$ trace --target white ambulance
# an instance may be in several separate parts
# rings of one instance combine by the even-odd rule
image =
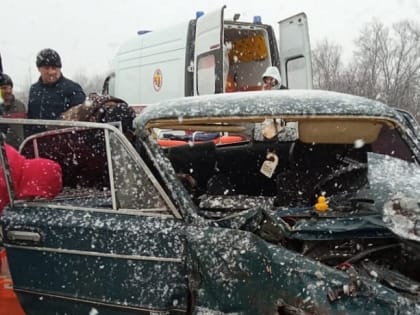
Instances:
[[[262,23],[260,16],[255,16],[252,22],[239,21],[239,13],[231,19],[224,19],[225,5],[221,9],[205,14],[198,12],[194,20],[157,31],[139,31],[136,37],[123,44],[115,56],[113,73],[104,81],[104,92],[123,99],[132,105],[145,105],[165,99],[197,95],[256,90],[261,89],[261,76],[268,66],[278,66],[282,77],[282,84],[291,89],[312,89],[311,53],[306,14],[301,13],[279,22],[279,41],[277,41],[273,27]]]

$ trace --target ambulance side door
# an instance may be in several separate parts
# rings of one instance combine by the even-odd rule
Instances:
[[[203,15],[198,18],[196,24],[195,42],[194,63],[194,95],[213,94],[223,92],[223,26],[224,10],[226,6],[223,6],[222,8]]]
[[[305,13],[300,13],[298,14],[283,20],[279,22],[279,47],[281,71],[283,82],[290,89],[312,89],[312,73],[311,52],[308,27],[307,18]]]

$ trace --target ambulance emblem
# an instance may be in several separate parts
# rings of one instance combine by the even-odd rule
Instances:
[[[153,86],[155,91],[159,91],[161,89],[163,82],[162,73],[160,69],[156,69],[154,72],[153,79]]]

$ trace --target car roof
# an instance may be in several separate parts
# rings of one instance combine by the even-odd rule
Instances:
[[[154,120],[176,118],[180,120],[189,118],[212,117],[222,117],[271,116],[276,115],[305,116],[368,116],[374,118],[389,118],[403,122],[400,114],[392,108],[380,102],[362,97],[341,93],[319,90],[282,90],[278,91],[264,91],[222,94],[188,97],[164,101],[153,105],[147,106],[135,122],[136,128],[144,128],[148,122]]]

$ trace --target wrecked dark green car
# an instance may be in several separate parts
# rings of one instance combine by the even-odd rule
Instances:
[[[59,162],[63,172],[63,190],[55,199],[13,200],[1,216],[1,226],[15,290],[26,314],[339,314],[420,314],[420,146],[416,129],[409,126],[401,113],[381,103],[359,97],[323,91],[299,91],[287,90],[204,96],[168,101],[147,107],[135,121],[137,139],[131,143],[114,125],[94,123],[38,121],[43,124],[57,124],[61,127],[30,137],[21,145],[20,152],[29,158],[42,157]]]

